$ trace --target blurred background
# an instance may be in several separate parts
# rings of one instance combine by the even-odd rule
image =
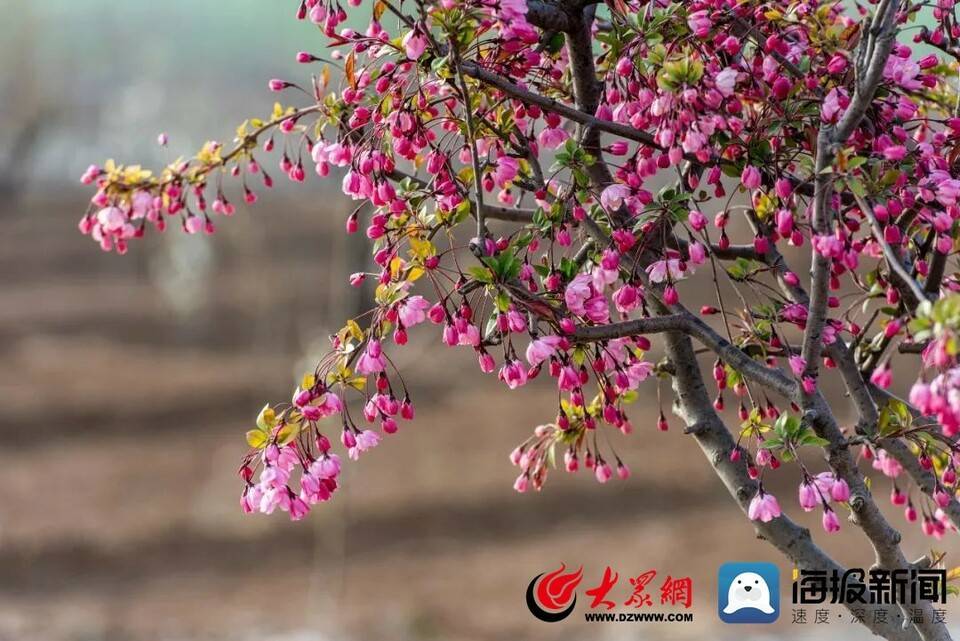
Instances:
[[[434,639],[676,639],[714,637],[866,638],[868,634],[845,619],[827,626],[792,625],[788,602],[776,626],[717,626],[716,568],[725,561],[769,560],[779,563],[786,591],[790,567],[755,535],[674,418],[669,433],[656,432],[657,386],[647,384],[632,416],[637,432],[614,442],[635,476],[600,488],[590,477],[554,474],[542,495],[513,493],[509,451],[555,412],[548,381],[512,393],[476,370],[472,351],[448,350],[438,359],[432,330],[415,331],[411,346],[396,353],[418,405],[418,418],[347,470],[343,490],[302,523],[239,513],[238,461],[246,449],[244,434],[263,403],[286,399],[297,379],[325,349],[325,338],[362,304],[345,277],[363,266],[363,242],[344,241],[343,222],[353,206],[339,195],[339,178],[276,189],[220,225],[213,238],[190,237],[175,231],[134,243],[128,256],[105,255],[75,228],[92,193],[77,182],[86,165],[107,159],[158,167],[198,149],[207,138],[228,141],[241,120],[270,113],[267,78],[303,79],[307,72],[293,61],[296,50],[319,50],[325,41],[311,26],[294,20],[294,0],[127,0],[0,0],[0,340],[0,438],[0,641],[147,641]],[[608,564],[621,573],[615,599],[629,597],[627,578],[655,568],[659,578],[690,576],[694,582],[693,624],[585,624],[578,613],[561,624],[540,623],[527,612],[523,594],[530,579],[561,564],[585,567],[584,587],[597,582]],[[861,538],[847,527],[824,544],[850,566],[869,566],[872,556]],[[782,503],[794,510],[795,473],[780,474]],[[910,527],[905,548],[918,557],[930,546]],[[952,555],[958,551],[955,536],[937,546]],[[159,132],[169,133],[169,148],[156,145]],[[819,532],[819,517],[799,518]]]

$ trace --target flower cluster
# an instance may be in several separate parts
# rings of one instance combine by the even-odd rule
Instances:
[[[840,3],[720,0],[610,2],[601,26],[589,8],[580,17],[523,0],[446,0],[405,8],[387,0],[375,2],[362,29],[348,27],[348,8],[327,0],[300,0],[296,17],[318,26],[333,53],[327,58],[302,50],[298,62],[319,68],[308,85],[275,78],[267,86],[278,95],[301,90],[310,100],[302,106],[276,104],[270,117],[242,123],[231,146],[209,141],[193,159],[179,160],[155,175],[137,166],[90,166],[82,180],[97,189],[79,227],[105,250],[126,251],[131,240],[176,221],[186,233],[213,233],[216,218],[234,213],[233,198],[251,204],[274,183],[262,158],[276,151],[279,171],[294,183],[311,174],[335,180],[359,206],[345,221],[345,232],[366,234],[376,267],[349,277],[352,285],[375,281],[375,307],[332,336],[331,353],[303,380],[289,403],[265,408],[247,439],[252,449],[241,466],[244,510],[302,516],[337,490],[341,462],[323,431],[333,423],[349,458],[355,459],[414,416],[413,405],[387,351],[404,346],[416,325],[434,325],[442,345],[472,349],[480,368],[514,391],[542,375],[556,386],[557,413],[511,453],[518,491],[541,488],[551,467],[587,468],[600,483],[630,475],[610,436],[634,432],[628,409],[646,379],[676,376],[676,362],[651,363],[649,332],[687,331],[715,352],[713,411],[724,412],[731,392],[741,429],[728,457],[757,486],[747,516],[762,523],[781,517],[780,503],[763,485],[765,475],[790,462],[800,468],[799,506],[806,511],[821,509],[823,529],[835,533],[855,479],[806,469],[799,450],[831,445],[802,407],[821,393],[823,375],[843,356],[877,406],[878,424],[864,427],[862,455],[894,483],[893,499],[932,536],[942,535],[949,523],[943,511],[955,503],[960,397],[958,276],[948,270],[960,218],[959,118],[952,116],[956,19],[954,3],[938,2],[932,28],[916,32],[914,40],[940,49],[936,55],[897,40],[883,60],[866,103],[852,80],[853,47],[871,35],[858,32],[857,10]],[[889,354],[896,345],[919,348],[925,372],[906,403],[883,395],[894,379]],[[902,473],[904,464],[876,438],[894,439],[936,483],[914,502]],[[810,292],[783,256],[798,246],[807,248],[823,276],[822,287]],[[683,304],[694,296],[693,280],[707,283],[718,299],[695,316]],[[830,167],[822,168],[818,134],[851,132],[828,147]],[[912,19],[918,7],[893,14],[895,26]],[[646,330],[643,322],[667,319],[683,323]],[[661,409],[656,431],[669,428]]]

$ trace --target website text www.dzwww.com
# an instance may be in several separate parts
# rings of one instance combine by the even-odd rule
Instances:
[[[619,613],[609,612],[588,612],[583,614],[587,622],[693,622],[693,613],[674,613],[652,612],[623,612]]]

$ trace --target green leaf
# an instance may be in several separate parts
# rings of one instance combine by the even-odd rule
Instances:
[[[477,281],[488,284],[493,282],[491,271],[487,267],[474,266],[468,267],[468,272]]]
[[[863,183],[860,179],[852,177],[848,177],[846,180],[847,185],[852,192],[857,196],[862,198],[866,196],[866,189]]]
[[[798,444],[802,446],[808,446],[827,447],[830,443],[829,441],[816,435],[811,431],[805,434],[798,440]]]
[[[796,416],[788,413],[784,413],[779,416],[774,425],[774,431],[779,435],[786,440],[793,440],[800,432],[802,428],[802,421]]]
[[[547,451],[547,464],[552,468],[556,468],[556,454],[555,452],[556,442],[552,442]]]
[[[776,449],[780,448],[784,446],[784,441],[779,437],[775,436],[765,439],[759,446],[760,448],[765,449]]]

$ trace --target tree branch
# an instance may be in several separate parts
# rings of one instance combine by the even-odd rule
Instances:
[[[595,116],[599,104],[601,85],[597,78],[593,54],[593,40],[591,28],[596,7],[591,5],[581,9],[577,17],[573,18],[565,35],[568,56],[570,60],[575,102],[578,110],[584,114]],[[603,160],[600,131],[597,127],[581,124],[578,137],[582,148],[597,159],[585,169],[594,183],[600,189],[613,181],[610,169]]]
[[[570,27],[570,19],[567,11],[556,4],[546,0],[528,0],[526,19],[531,24],[546,31],[560,32],[567,31]]]
[[[534,210],[518,209],[487,204],[483,204],[483,210],[485,218],[506,221],[524,223],[532,223],[535,212]]]
[[[757,483],[749,477],[744,460],[732,461],[731,454],[737,446],[733,438],[714,409],[707,394],[697,360],[688,337],[676,332],[668,332],[665,337],[666,354],[674,368],[673,385],[675,402],[674,413],[681,417],[719,477],[742,510],[746,512],[750,500],[757,493]],[[799,526],[785,515],[765,523],[754,520],[753,524],[758,535],[769,542],[800,568],[844,572],[843,568],[821,550],[813,541],[808,530]],[[894,641],[916,641],[919,637],[915,628],[901,628],[894,616],[874,617],[872,611],[885,610],[889,613],[894,606],[846,604],[848,608],[863,607],[869,611],[862,621],[873,633]],[[877,623],[878,619],[887,623]]]
[[[618,338],[660,333],[668,331],[677,331],[690,332],[690,325],[688,317],[683,314],[673,314],[633,320],[610,324],[578,327],[574,334],[574,340],[587,341],[609,340]]]
[[[503,76],[487,70],[475,63],[464,61],[462,67],[465,74],[500,90],[514,98],[528,104],[534,104],[574,122],[658,149],[662,150],[649,133],[618,123],[602,120],[568,105],[521,87]]]
[[[876,242],[881,246],[889,268],[896,276],[902,289],[902,293],[906,294],[908,299],[913,299],[911,303],[914,307],[921,301],[926,300],[927,296],[913,277],[905,269],[900,257],[885,240],[884,231],[876,217],[872,206],[862,197],[854,193],[858,206],[867,218],[873,231]]]
[[[679,313],[642,319],[638,319],[604,325],[580,327],[574,337],[583,340],[604,340],[670,331],[681,332],[692,336],[716,353],[719,357],[750,380],[773,390],[787,398],[795,398],[797,391],[797,384],[780,370],[767,367],[753,359],[746,353],[724,338],[699,318],[684,309]]]

